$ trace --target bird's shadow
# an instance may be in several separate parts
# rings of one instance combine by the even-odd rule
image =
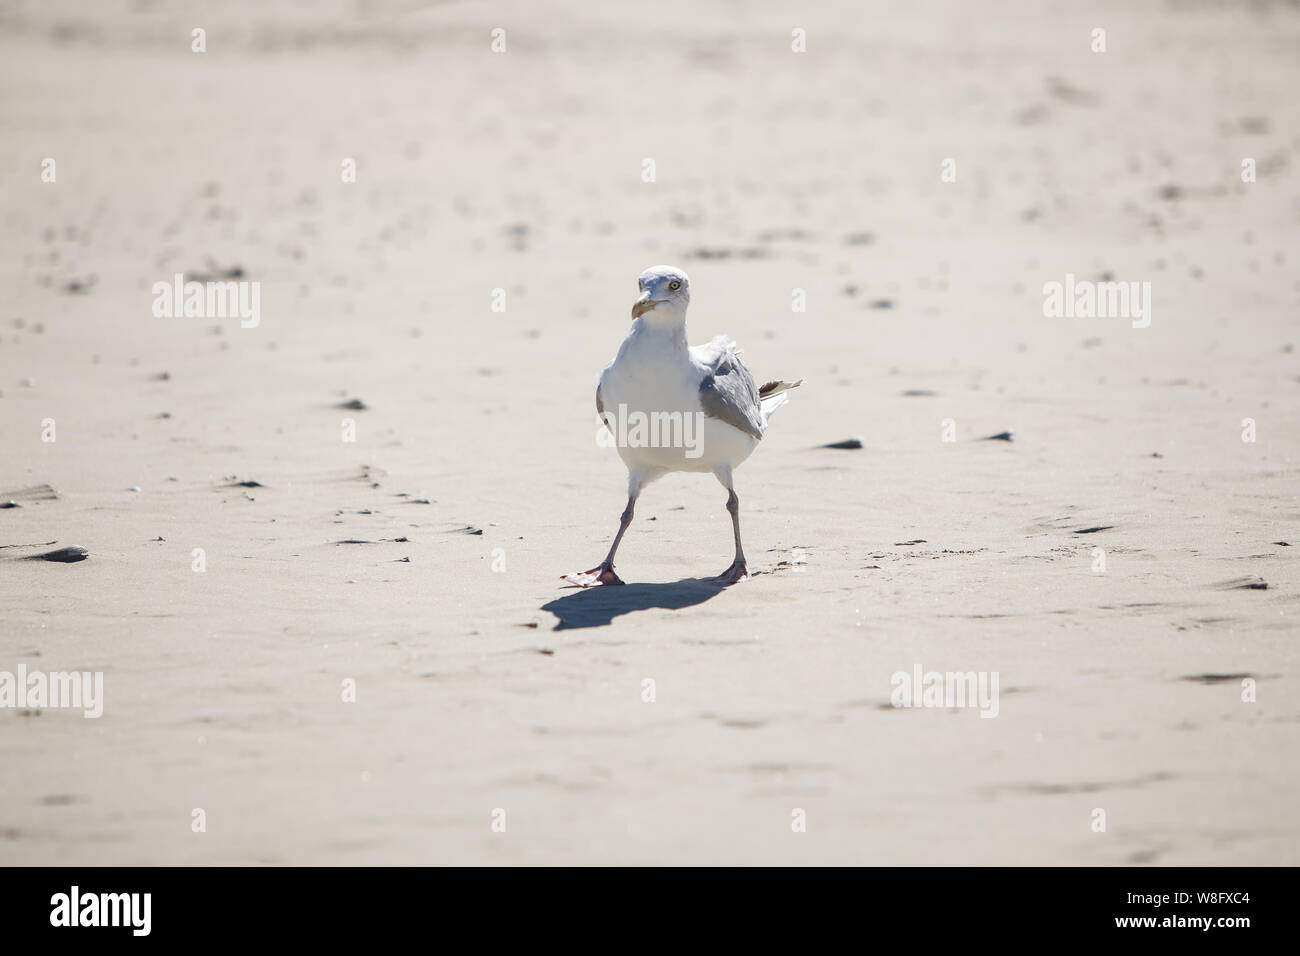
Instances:
[[[616,616],[656,608],[676,610],[701,604],[721,594],[727,588],[707,578],[685,578],[671,583],[638,583],[580,589],[545,604],[542,608],[559,618],[554,630],[608,626]]]

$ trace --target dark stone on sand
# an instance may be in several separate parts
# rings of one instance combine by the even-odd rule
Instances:
[[[892,309],[894,305],[893,301],[889,299],[880,299],[870,302],[870,308],[872,309],[881,310]]]
[[[900,395],[904,397],[933,397],[937,395],[937,393],[931,390],[917,389],[909,389],[901,392]]]
[[[922,543],[929,543],[924,539],[914,539],[914,540],[899,542],[895,542],[893,546],[910,546]]]
[[[1247,673],[1228,673],[1224,674],[1210,673],[1184,676],[1180,680],[1200,683],[1209,685],[1252,678],[1254,675]]]
[[[1078,530],[1077,530],[1072,533],[1079,534],[1090,534],[1112,529],[1115,526],[1097,526]]]
[[[0,509],[7,509],[18,508],[22,507],[20,504],[14,501],[7,501],[0,504]]]
[[[254,480],[234,481],[227,487],[261,488],[265,486],[261,483]]]
[[[855,437],[823,445],[818,447],[829,449],[858,450],[863,448],[863,444],[861,439]]]
[[[1284,541],[1276,541],[1271,543],[1279,546],[1287,547],[1292,546],[1288,542]]]
[[[29,560],[42,560],[61,563],[72,563],[84,560],[89,556],[89,552],[84,548],[73,546],[67,547],[36,555],[30,556]]]
[[[359,398],[355,398],[346,402],[340,403],[336,408],[347,410],[367,410],[368,406]]]
[[[1235,590],[1239,589],[1250,590],[1268,590],[1268,583],[1260,577],[1256,576],[1248,576],[1243,578],[1235,579],[1221,583],[1218,587],[1223,590]]]
[[[1168,200],[1176,200],[1182,197],[1183,193],[1183,189],[1179,186],[1170,184],[1165,186],[1160,189],[1158,194],[1161,199]]]
[[[186,274],[189,281],[205,283],[234,279],[242,279],[245,275],[245,270],[237,265],[227,269],[213,268],[210,272],[200,271]]]
[[[988,436],[986,436],[979,440],[986,441],[1004,441],[1009,442],[1013,441],[1012,432],[1005,431],[1000,433]]]

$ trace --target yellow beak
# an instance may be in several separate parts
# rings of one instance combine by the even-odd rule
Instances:
[[[639,317],[645,313],[652,310],[664,300],[651,300],[651,293],[647,290],[637,299],[632,308],[631,314],[634,319]]]

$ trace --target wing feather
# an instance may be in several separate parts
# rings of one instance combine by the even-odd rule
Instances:
[[[699,392],[699,399],[705,415],[720,420],[757,439],[762,439],[764,427],[760,405],[759,391],[752,375],[741,360],[734,343],[719,335],[707,346],[692,351],[705,370]]]

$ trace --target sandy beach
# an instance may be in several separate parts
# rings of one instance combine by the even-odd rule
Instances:
[[[1300,270],[1299,8],[1292,3],[926,1],[872,10],[857,4],[616,4],[31,2],[0,2],[0,504],[0,642],[0,670],[102,673],[102,717],[62,707],[0,706],[0,864],[519,864],[1300,865]],[[564,589],[560,576],[601,560],[625,503],[626,471],[597,437],[595,378],[623,341],[641,270],[659,262],[691,274],[690,341],[734,336],[757,380],[806,378],[736,479],[752,579],[723,590],[707,583],[732,560],[725,493],[710,476],[672,475],[647,489],[617,559],[625,588]],[[996,719],[967,707],[894,707],[893,676],[916,669],[999,675]],[[155,315],[155,286],[177,276],[259,284],[258,317]],[[1045,284],[1072,281],[1149,283],[1144,316],[1045,316]],[[32,559],[69,546],[88,552],[79,562]]]

